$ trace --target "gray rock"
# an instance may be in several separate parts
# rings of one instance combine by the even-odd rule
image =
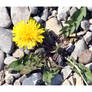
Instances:
[[[1,81],[2,73],[2,72],[0,72],[0,79]]]
[[[71,17],[74,13],[75,11],[76,13],[77,9],[76,7],[72,7],[70,10],[70,15]]]
[[[40,73],[34,73],[32,74],[27,78],[24,79],[22,83],[22,85],[36,85],[38,81],[41,81],[42,79],[42,74]]]
[[[28,20],[30,17],[30,12],[28,8],[26,7],[11,7],[11,18],[14,25],[15,25],[19,22],[23,20],[24,21]]]
[[[40,20],[42,19],[38,16],[34,16],[33,18],[38,22],[42,21]]]
[[[87,32],[84,36],[84,40],[88,43],[92,40],[92,32]]]
[[[69,43],[66,49],[66,50],[70,55],[73,51],[75,46],[71,43]]]
[[[60,7],[58,8],[58,12],[57,16],[58,20],[66,20],[68,17],[69,9],[71,8],[67,7]]]
[[[14,85],[21,85],[24,79],[28,77],[25,75],[24,75],[19,78],[20,79],[15,80]]]
[[[92,51],[92,46],[88,49],[91,51]]]
[[[4,65],[4,54],[0,49],[0,71],[3,69]]]
[[[81,28],[84,30],[89,30],[89,25],[90,27],[88,20],[85,20],[81,21]]]
[[[56,17],[57,13],[57,11],[55,10],[52,11],[52,16]]]
[[[92,11],[92,7],[87,7],[90,12]]]
[[[62,66],[64,62],[63,59],[64,58],[60,55],[59,54],[56,60],[56,62],[59,64],[57,65],[61,65]]]
[[[83,51],[79,57],[79,60],[78,61],[82,64],[87,64],[92,62],[92,52],[91,51],[87,49],[88,50]]]
[[[43,58],[44,57],[46,56],[46,52],[44,48],[40,48],[36,50],[35,49],[35,53],[39,53],[39,56],[40,54]]]
[[[83,39],[79,40],[79,41],[75,43],[75,47],[73,53],[72,51],[71,57],[72,57],[76,60],[80,55],[83,51],[87,49],[87,46],[84,40]]]
[[[0,27],[9,27],[11,25],[11,21],[9,16],[8,13],[7,9],[4,7],[0,7],[0,18],[1,22],[0,23]]]
[[[90,24],[89,29],[92,33],[92,25],[91,26]]]
[[[0,49],[6,53],[11,53],[13,49],[14,45],[13,47],[12,36],[11,30],[2,28],[0,28]]]
[[[63,76],[64,80],[70,75],[72,71],[70,66],[66,66],[61,70],[61,74],[63,74]]]
[[[45,8],[41,17],[42,20],[46,21],[48,18],[48,8]]]
[[[5,76],[5,82],[8,84],[12,84],[14,81],[14,77],[11,75],[9,74]]]
[[[62,75],[58,74],[56,75],[55,76],[55,77],[51,79],[51,85],[61,85],[63,81],[63,79]]]
[[[34,14],[34,15],[38,13],[38,8],[36,7],[29,7],[30,13],[30,14]]]
[[[30,54],[30,50],[26,49],[24,51],[25,54],[29,55]]]
[[[8,65],[17,60],[17,59],[11,56],[9,56],[5,58],[4,63],[4,64]]]

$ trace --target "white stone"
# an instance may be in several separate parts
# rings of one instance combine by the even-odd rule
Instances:
[[[8,65],[17,60],[17,59],[11,56],[9,56],[5,58],[4,63],[4,64]]]
[[[46,22],[46,29],[48,29],[54,31],[57,35],[60,34],[59,32],[62,28],[61,24],[59,24],[57,19],[53,17],[54,18],[52,18],[47,21]]]
[[[30,17],[30,12],[28,8],[29,7],[11,7],[11,18],[14,25],[15,25],[19,22],[23,20],[24,21],[28,20]]]
[[[8,13],[7,9],[4,7],[0,7],[0,27],[9,27],[11,25],[11,21],[9,16]]]
[[[13,57],[18,58],[22,58],[24,55],[24,53],[22,49],[18,49],[13,53]]]

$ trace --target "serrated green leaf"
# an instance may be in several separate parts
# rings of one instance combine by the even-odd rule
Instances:
[[[23,68],[22,61],[23,63],[23,58],[20,59],[11,63],[8,67],[9,71],[11,69],[18,71],[19,71]]]
[[[73,25],[74,23],[74,21],[73,20],[69,20],[65,22],[66,24]]]
[[[70,29],[70,34],[74,33],[75,29],[75,26],[72,26]]]
[[[85,71],[85,75],[87,79],[88,84],[89,83],[92,82],[92,73],[87,71],[86,73]]]
[[[69,32],[66,32],[65,35],[65,37],[68,37],[69,36]]]

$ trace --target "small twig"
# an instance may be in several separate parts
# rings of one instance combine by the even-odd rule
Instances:
[[[69,61],[71,60],[66,57],[64,58],[71,63],[78,71],[81,77],[84,81],[87,86],[88,84],[81,73],[81,72],[77,65],[76,66],[73,62]]]

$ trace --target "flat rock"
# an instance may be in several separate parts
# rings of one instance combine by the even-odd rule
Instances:
[[[76,73],[75,72],[73,76],[75,83],[76,86],[82,85],[80,86],[84,85],[82,78]]]
[[[57,16],[58,20],[67,20],[70,8],[68,7],[58,7],[58,12]]]
[[[22,49],[18,49],[13,53],[13,57],[18,58],[22,58],[24,55],[24,53]]]
[[[34,73],[32,74],[28,77],[23,80],[22,85],[37,85],[37,82],[41,80],[42,80],[42,74],[40,73]]]
[[[2,72],[0,72],[0,79],[1,81],[2,73]]]
[[[58,74],[56,75],[55,76],[55,77],[51,79],[51,85],[61,85],[63,81],[63,79],[62,75]]]
[[[83,37],[86,42],[89,43],[92,39],[92,32],[87,32]]]
[[[30,17],[30,12],[28,8],[29,7],[11,7],[11,18],[14,25],[15,25],[19,22],[23,20],[24,21],[28,20]]]
[[[0,71],[3,69],[4,65],[4,55],[3,51],[0,50]]]
[[[46,29],[47,29],[54,31],[58,36],[60,29],[61,31],[62,27],[60,23],[58,22],[57,18],[53,18],[55,17],[51,18],[50,19],[46,21]]]
[[[87,64],[92,62],[92,52],[91,51],[87,49],[88,50],[83,51],[79,57],[79,60],[78,61],[82,64]]]
[[[11,20],[9,14],[8,16],[8,12],[6,8],[4,7],[0,7],[0,19],[1,23],[0,21],[0,27],[9,27],[11,24]]]
[[[83,39],[79,40],[79,41],[75,43],[75,47],[73,53],[72,51],[71,57],[72,57],[76,60],[80,55],[83,51],[87,49],[87,46],[84,40]]]
[[[6,53],[11,53],[13,49],[14,45],[12,41],[12,35],[11,30],[8,29],[0,28],[0,49]]]
[[[72,16],[77,10],[77,8],[76,7],[72,7],[70,10],[70,16]]]
[[[36,7],[29,7],[30,14],[34,14],[34,15],[38,13],[38,8]]]
[[[5,58],[4,63],[4,64],[8,65],[17,60],[17,59],[12,56],[9,56]]]
[[[41,17],[42,20],[46,21],[48,18],[48,8],[45,8]]]
[[[89,25],[90,27],[88,20],[85,20],[81,21],[81,28],[85,30],[89,30]]]
[[[71,66],[65,66],[61,71],[62,76],[63,75],[64,80],[70,75],[72,71],[70,67]]]

